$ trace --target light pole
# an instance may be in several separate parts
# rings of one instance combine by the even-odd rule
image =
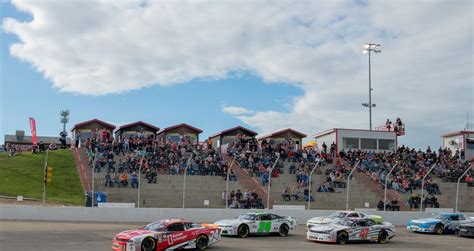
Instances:
[[[362,103],[362,106],[370,108],[369,109],[369,129],[372,130],[372,107],[374,107],[377,105],[372,103],[371,93],[373,89],[372,90],[371,83],[371,54],[372,50],[375,53],[379,53],[381,52],[380,48],[380,44],[370,43],[368,43],[364,45],[363,54],[367,53],[368,54],[369,74],[369,102],[367,103]]]

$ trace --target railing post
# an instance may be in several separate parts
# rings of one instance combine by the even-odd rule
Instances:
[[[191,153],[191,155],[188,160],[184,171],[183,186],[183,196],[182,207],[184,210],[185,206],[185,202],[186,190],[186,182],[187,170],[190,164],[191,160],[193,157],[194,153]]]
[[[458,179],[457,183],[456,192],[455,207],[454,212],[457,212],[458,210],[458,206],[459,192],[459,188],[460,182],[462,179],[468,172],[472,167],[472,164],[470,164],[470,165],[466,170]]]
[[[384,194],[384,212],[386,211],[387,189],[388,178],[396,167],[397,167],[398,163],[397,163],[388,171],[390,172],[386,175],[385,179]]]
[[[227,171],[226,181],[226,185],[225,202],[225,208],[228,209],[228,203],[229,197],[228,193],[229,187],[229,177],[230,171],[232,168],[237,156],[235,155],[230,165],[230,166]]]
[[[313,173],[316,169],[320,162],[320,160],[318,160],[311,171],[309,175],[309,181],[308,196],[309,196],[308,200],[308,204],[307,209],[310,210],[311,194],[311,189],[312,175]]]
[[[46,188],[46,184],[47,176],[46,178],[48,158],[49,152],[49,147],[46,151],[46,154],[44,168],[43,187],[43,193],[42,197],[43,207],[45,206]]]
[[[270,198],[271,176],[274,169],[280,158],[279,154],[278,156],[270,171],[269,176],[267,190],[267,209],[271,209],[269,208],[270,202]]]
[[[422,180],[421,195],[420,212],[424,211],[423,210],[423,206],[424,198],[423,200],[424,192],[424,182],[426,178],[437,165],[436,162],[429,170],[423,178]]]
[[[143,152],[139,167],[138,180],[138,185],[137,202],[137,208],[140,208],[140,197],[141,193],[140,195],[141,187],[141,172],[144,159],[145,155],[145,151],[143,149]]]
[[[350,180],[353,172],[358,165],[359,165],[360,161],[361,160],[358,160],[352,169],[348,176],[347,182],[346,197],[346,210],[350,209],[349,208],[349,202],[350,186]]]

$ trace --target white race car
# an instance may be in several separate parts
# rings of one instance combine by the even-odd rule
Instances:
[[[307,240],[321,242],[326,242],[342,244],[352,241],[375,241],[383,244],[395,236],[395,227],[392,223],[384,222],[381,224],[377,224],[373,221],[368,219],[343,219],[329,224],[311,227],[307,232]]]
[[[281,236],[287,236],[290,230],[296,230],[298,224],[296,219],[289,216],[279,216],[275,214],[267,213],[247,213],[239,216],[235,219],[231,219],[221,220],[214,223],[221,229],[221,235],[236,235],[244,238],[251,234],[268,234],[277,233]]]
[[[329,224],[333,223],[342,219],[354,219],[359,218],[370,219],[374,221],[375,223],[379,224],[383,222],[383,218],[381,216],[375,215],[369,215],[359,211],[339,211],[332,213],[328,216],[316,217],[309,219],[306,224],[307,229],[308,229],[314,226]]]

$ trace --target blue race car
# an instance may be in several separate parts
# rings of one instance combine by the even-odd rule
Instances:
[[[466,218],[463,214],[459,213],[441,213],[439,214],[434,214],[432,218],[428,218],[412,220],[408,221],[407,226],[407,230],[415,232],[434,233],[440,235],[444,233],[454,233],[458,225],[464,223],[472,222],[472,219]]]

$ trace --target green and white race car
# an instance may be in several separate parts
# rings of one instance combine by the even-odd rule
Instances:
[[[221,235],[235,235],[244,238],[252,234],[268,234],[277,233],[281,236],[287,236],[290,230],[296,230],[298,224],[296,219],[289,216],[279,216],[275,214],[267,213],[247,213],[239,216],[235,219],[227,219],[218,221],[214,223],[221,229]]]

